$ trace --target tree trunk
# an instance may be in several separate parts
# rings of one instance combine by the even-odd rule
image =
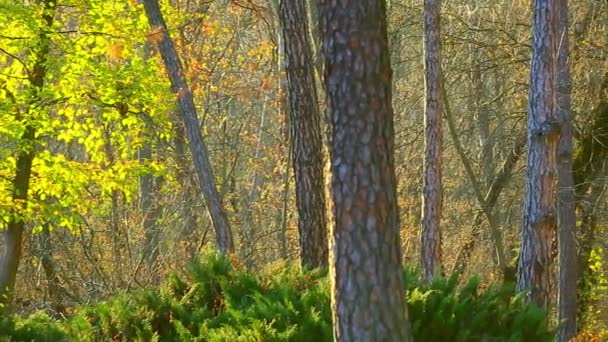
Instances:
[[[558,292],[557,302],[558,321],[562,322],[558,334],[558,341],[567,342],[576,335],[577,331],[576,321],[577,303],[576,284],[578,276],[575,234],[576,222],[575,207],[576,203],[575,190],[572,167],[573,143],[573,128],[571,114],[571,87],[570,70],[568,58],[569,54],[568,24],[568,0],[558,0],[558,19],[559,29],[557,63],[557,111],[561,124],[561,136],[558,144],[557,157],[558,190],[557,194],[558,224]]]
[[[157,222],[161,215],[161,209],[156,202],[156,195],[160,189],[161,178],[149,173],[139,176],[140,194],[139,208],[143,216],[142,225],[144,232],[145,239],[143,249],[143,258],[150,270],[152,271],[159,254],[160,240],[160,228]],[[151,136],[145,137],[142,146],[138,152],[138,158],[140,163],[144,165],[150,161],[152,157],[152,151]]]
[[[330,268],[332,311],[334,326],[335,341],[393,341],[406,342],[412,340],[408,319],[401,265],[399,225],[394,164],[394,131],[391,98],[392,75],[387,40],[386,5],[384,0],[361,0],[353,3],[321,0],[319,4],[320,24],[325,64],[325,86],[327,90],[331,129],[330,155],[332,176],[331,180],[332,212],[330,242]]]
[[[514,169],[519,159],[523,154],[526,143],[525,135],[523,134],[516,141],[510,153],[504,161],[501,167],[497,173],[485,196],[484,200],[489,211],[493,211],[501,192],[506,186],[511,178]],[[478,212],[475,216],[472,230],[470,235],[457,255],[456,260],[452,269],[452,273],[457,272],[464,272],[468,264],[471,255],[481,235],[481,225],[483,221],[483,212]],[[509,280],[514,277],[513,271],[510,266],[507,266],[504,276],[504,280]]]
[[[15,285],[21,254],[23,235],[27,218],[24,217],[27,206],[28,196],[33,160],[35,156],[36,142],[36,132],[35,123],[30,121],[29,112],[20,119],[21,113],[16,113],[19,120],[23,120],[25,128],[20,140],[20,147],[16,156],[16,172],[12,182],[12,198],[13,210],[5,229],[0,231],[0,237],[3,241],[4,248],[0,253],[0,310],[8,308]],[[44,85],[47,69],[46,63],[49,50],[50,41],[46,31],[42,29],[39,35],[40,42],[38,51],[36,52],[34,66],[28,74],[29,81],[32,88],[32,97],[29,106],[35,106]],[[42,17],[45,26],[50,29],[53,23],[56,5],[56,0],[45,0],[43,4],[44,10]]]
[[[319,110],[308,31],[306,8],[304,0],[283,0],[280,4],[280,14],[286,60],[285,65],[287,79],[290,108],[290,118],[289,122],[292,142],[292,154],[296,188],[296,200],[299,218],[298,222],[300,246],[300,258],[302,266],[309,267],[327,267],[328,259],[325,194],[323,169],[322,140]]]
[[[429,282],[436,276],[441,274],[442,270],[441,245],[442,237],[440,225],[442,212],[442,136],[443,94],[441,90],[442,82],[441,56],[440,17],[441,0],[425,0],[423,13],[424,43],[425,87],[426,92],[424,124],[425,128],[425,151],[423,189],[422,218],[421,251],[422,274],[424,279]]]
[[[557,14],[556,0],[534,0],[534,21],[530,87],[529,92],[528,131],[527,137],[528,151],[525,197],[523,215],[522,244],[518,266],[517,291],[527,291],[526,299],[542,308],[547,308],[550,300],[551,256],[551,245],[556,229],[555,195],[556,167],[556,149],[559,138],[559,125],[555,106],[556,96],[555,78]]]
[[[217,190],[207,148],[199,128],[199,123],[192,93],[187,83],[175,49],[174,44],[168,33],[166,25],[161,13],[157,0],[143,0],[149,23],[153,31],[152,35],[156,36],[157,44],[171,82],[173,92],[177,95],[178,101],[188,138],[191,152],[202,192],[215,230],[217,246],[220,252],[226,254],[234,251],[234,244],[231,229],[219,194]]]
[[[58,275],[56,269],[53,259],[53,252],[49,223],[43,223],[42,230],[38,235],[38,249],[39,247],[38,255],[47,280],[48,288],[48,294],[51,301],[59,302],[61,298],[61,288]]]
[[[181,198],[183,202],[182,209],[182,214],[184,222],[183,227],[178,235],[178,239],[185,243],[187,258],[192,259],[195,255],[197,251],[197,247],[192,238],[199,225],[197,211],[195,208],[196,194],[194,190],[197,185],[196,180],[190,170],[190,163],[187,157],[186,136],[184,125],[176,118],[172,120],[174,129],[174,134],[173,143],[175,150],[174,156],[177,166],[176,179],[180,184]]]
[[[471,82],[470,86],[468,106],[469,112],[474,115],[476,125],[477,125],[479,144],[479,163],[481,167],[481,178],[484,189],[488,189],[494,178],[494,169],[493,140],[491,139],[490,128],[489,106],[484,100],[484,87],[481,68],[481,64],[483,56],[483,52],[476,43],[478,40],[479,14],[478,16],[479,6],[478,1],[475,0],[467,2],[467,22],[469,26],[469,32],[468,55],[470,71],[469,72]]]

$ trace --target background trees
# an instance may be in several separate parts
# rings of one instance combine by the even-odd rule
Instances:
[[[25,123],[14,114],[29,107],[32,98],[26,69],[33,70],[35,52],[40,48],[39,29],[48,32],[49,54],[45,84],[33,112],[38,134],[24,224],[23,250],[14,301],[16,309],[24,309],[23,300],[29,303],[90,301],[106,297],[116,291],[148,286],[215,241],[215,233],[200,193],[183,126],[158,51],[149,48],[158,37],[150,33],[143,6],[132,2],[68,0],[58,7],[51,29],[44,28],[40,3],[0,0],[0,184],[0,218],[6,227],[16,207],[11,195]],[[288,123],[278,38],[281,33],[273,3],[262,1],[207,2],[172,0],[160,4],[192,92],[217,185],[233,232],[238,259],[254,268],[286,258],[294,261],[300,253],[294,178],[289,163]],[[529,1],[481,1],[443,4],[441,12],[444,88],[461,154],[451,135],[443,138],[443,264],[447,271],[457,266],[469,273],[480,273],[484,284],[500,279],[513,267],[520,248],[526,144],[521,142],[528,102],[532,14]],[[573,128],[573,175],[577,213],[575,233],[580,277],[577,287],[579,328],[601,330],[606,320],[605,244],[606,206],[605,196],[606,118],[606,4],[599,0],[572,1],[568,12],[570,20],[571,113]],[[424,140],[424,95],[422,3],[410,0],[387,2],[387,26],[393,78],[396,190],[404,262],[418,264],[421,251],[421,205]],[[158,236],[156,261],[148,272],[142,259],[147,229],[155,225]],[[158,210],[150,217],[143,201],[152,198]],[[151,150],[149,157],[137,157],[146,142]],[[556,287],[550,287],[551,305],[556,301]],[[480,197],[472,185],[472,178],[478,180]],[[326,106],[323,95],[319,96],[321,113]]]

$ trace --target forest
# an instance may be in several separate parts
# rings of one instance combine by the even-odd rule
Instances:
[[[0,0],[0,341],[604,341],[608,340],[608,100],[608,1],[604,0],[161,0]]]

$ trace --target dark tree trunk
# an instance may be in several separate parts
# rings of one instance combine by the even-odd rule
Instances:
[[[13,210],[5,229],[0,231],[0,237],[3,241],[4,248],[0,252],[0,309],[9,307],[15,285],[21,254],[23,235],[27,218],[23,216],[27,207],[32,165],[35,156],[36,142],[36,123],[30,121],[28,113],[21,118],[21,113],[16,113],[18,120],[24,120],[25,128],[20,140],[20,147],[16,156],[16,172],[12,182],[12,196]],[[36,53],[34,65],[28,75],[29,80],[33,91],[30,106],[34,106],[39,99],[39,95],[43,88],[47,70],[46,64],[50,46],[50,40],[43,28],[39,35],[40,42],[39,49]],[[53,23],[56,4],[56,0],[45,0],[43,4],[44,10],[42,17],[45,27],[50,28]]]
[[[300,257],[302,266],[313,267],[327,267],[328,257],[325,193],[324,182],[321,126],[320,117],[308,31],[306,8],[304,0],[283,0],[280,4],[280,14],[286,60],[285,65],[288,87],[293,164],[295,174],[296,192],[296,200],[299,218],[298,223],[300,243]]]
[[[177,95],[178,102],[187,134],[193,160],[201,189],[215,230],[217,246],[220,252],[226,254],[234,251],[234,244],[231,230],[222,202],[221,197],[217,190],[207,148],[199,128],[199,123],[192,93],[187,83],[172,40],[168,34],[167,28],[158,4],[158,0],[143,0],[149,23],[152,29],[152,35],[158,35],[158,47],[171,82],[173,92]]]
[[[334,336],[336,341],[393,341],[406,342],[412,340],[408,319],[401,265],[399,226],[394,165],[394,132],[391,99],[392,74],[387,41],[386,5],[384,0],[337,1],[321,0],[319,4],[320,24],[325,64],[325,85],[328,95],[328,107],[331,125],[331,140],[330,144],[332,212],[330,242],[330,274]]]
[[[441,274],[442,270],[441,245],[442,237],[440,224],[442,213],[442,119],[443,113],[441,55],[440,16],[441,0],[425,0],[423,17],[424,39],[425,91],[426,89],[424,122],[425,128],[425,151],[423,189],[422,218],[421,251],[422,274],[424,279],[429,282],[436,276]]]
[[[558,225],[558,292],[557,302],[558,321],[562,322],[558,334],[558,341],[567,342],[577,334],[576,318],[577,306],[576,284],[578,277],[575,232],[576,225],[575,204],[576,206],[575,190],[572,167],[573,143],[573,128],[571,114],[571,85],[570,70],[568,58],[569,54],[568,25],[568,0],[558,0],[558,19],[559,28],[557,69],[557,111],[561,124],[561,136],[558,145],[557,155],[558,189],[557,193]]]
[[[557,32],[557,0],[534,0],[534,21],[530,87],[529,92],[528,133],[527,137],[528,151],[525,197],[523,215],[522,244],[518,266],[517,291],[527,291],[526,299],[543,308],[547,308],[550,300],[551,259],[551,244],[556,231],[555,193],[556,169],[556,149],[559,138],[559,124],[555,107],[556,95],[556,75],[555,71]]]

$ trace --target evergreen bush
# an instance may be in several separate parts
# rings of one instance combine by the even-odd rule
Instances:
[[[185,277],[173,273],[159,290],[140,290],[118,295],[108,301],[79,308],[74,315],[64,320],[54,320],[41,311],[27,318],[11,317],[0,317],[0,340],[5,341],[267,341],[332,341],[330,301],[326,274],[321,270],[304,271],[282,264],[275,265],[255,274],[233,266],[227,258],[214,254],[208,254],[203,262],[195,262],[189,265]],[[461,289],[457,285],[457,276],[438,279],[428,286],[422,283],[413,270],[405,270],[411,323],[415,341],[549,341],[553,339],[553,330],[549,329],[546,312],[525,304],[520,296],[512,297],[512,286],[493,286],[481,291],[479,279],[473,276]]]

